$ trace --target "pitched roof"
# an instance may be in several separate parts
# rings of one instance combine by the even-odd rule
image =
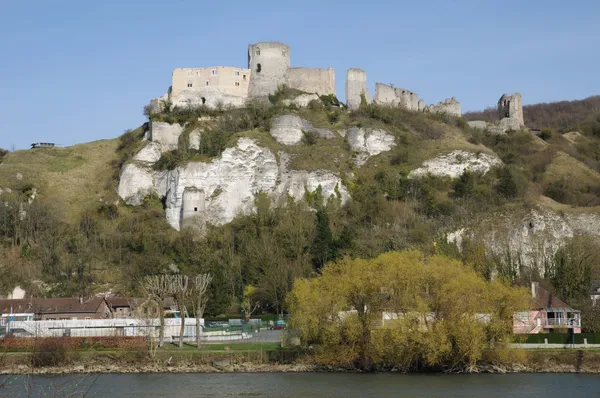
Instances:
[[[549,308],[575,311],[574,309],[544,288],[538,286],[534,300],[534,305],[536,309],[549,309]]]
[[[0,300],[0,313],[30,313],[42,314],[63,313],[96,313],[105,299],[101,297],[96,297],[91,299],[82,301],[78,298],[36,298],[11,300],[11,299]]]
[[[107,297],[106,300],[108,304],[111,308],[120,307],[129,307],[134,308],[136,307],[139,300],[141,300],[142,299],[127,297]]]

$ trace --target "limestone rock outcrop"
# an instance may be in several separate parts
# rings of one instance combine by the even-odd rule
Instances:
[[[118,191],[119,196],[128,204],[133,205],[141,205],[144,199],[147,195],[155,190],[154,181],[155,172],[149,166],[142,166],[134,162],[125,165],[122,170],[119,182]]]
[[[240,138],[236,146],[225,150],[219,158],[209,162],[192,162],[169,171],[154,171],[150,165],[135,161],[125,165],[122,171],[118,193],[128,204],[140,205],[147,194],[154,192],[165,199],[166,217],[171,226],[179,230],[191,218],[217,225],[231,221],[238,214],[247,213],[253,209],[255,195],[264,192],[275,198],[288,194],[298,200],[303,198],[306,190],[313,191],[321,186],[325,201],[332,195],[345,203],[349,195],[339,176],[335,173],[324,170],[306,171],[288,169],[289,160],[286,154],[280,153],[280,165],[275,156],[269,149],[259,146],[254,140],[247,138]]]
[[[352,127],[347,131],[346,138],[351,148],[358,153],[358,154],[354,161],[359,165],[364,164],[369,157],[391,150],[392,147],[396,145],[394,136],[381,129],[367,129],[355,127]]]
[[[307,131],[312,130],[312,125],[308,122],[300,117],[295,115],[280,115],[273,120],[270,132],[271,136],[278,142],[285,145],[296,145],[301,141],[304,135],[303,131]]]
[[[425,176],[429,174],[436,176],[449,176],[452,178],[457,178],[467,169],[476,172],[486,173],[491,168],[502,164],[501,160],[497,157],[481,153],[476,153],[461,150],[457,150],[435,157],[424,162],[422,167],[412,170],[407,177],[413,178]]]
[[[171,124],[164,122],[151,122],[149,125],[148,139],[153,142],[160,144],[161,151],[165,152],[177,149],[179,137],[183,131],[183,127],[178,124]]]
[[[161,145],[156,142],[150,142],[145,146],[135,155],[133,159],[139,162],[153,164],[159,160],[161,156]]]
[[[582,233],[600,240],[600,215],[595,213],[559,213],[545,207],[539,206],[525,214],[514,214],[492,215],[494,221],[484,220],[479,220],[478,225],[463,228],[447,234],[446,238],[448,242],[454,242],[460,249],[466,237],[473,241],[485,242],[486,250],[502,263],[512,262],[513,267],[520,265],[537,269],[542,276],[545,270],[545,266],[559,248],[563,247],[569,239]]]

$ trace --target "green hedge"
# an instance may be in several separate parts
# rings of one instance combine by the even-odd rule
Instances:
[[[549,344],[571,344],[572,338],[570,333],[545,333],[543,334],[534,334],[515,336],[515,342],[527,344],[544,344],[546,338]],[[580,334],[575,334],[575,339],[574,337],[575,344],[583,344],[586,338],[588,344],[600,344],[600,333],[582,333]]]

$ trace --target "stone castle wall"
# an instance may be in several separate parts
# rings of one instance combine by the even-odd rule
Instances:
[[[419,110],[419,98],[418,94],[402,88],[394,88],[393,86],[380,83],[376,83],[376,92],[373,101],[376,104],[402,107],[408,110],[417,111]]]
[[[456,116],[461,116],[461,110],[460,103],[453,97],[450,99],[446,99],[445,101],[441,101],[436,104],[433,104],[425,107],[424,111],[428,112],[437,113],[443,113]]]
[[[311,93],[316,93],[320,95],[336,94],[335,83],[335,71],[331,68],[326,69],[318,68],[289,68],[286,73],[286,83],[289,87]]]
[[[359,108],[361,104],[361,98],[363,95],[368,105],[371,103],[371,97],[367,87],[367,79],[366,72],[357,68],[352,68],[347,71],[346,90],[346,104],[349,110],[355,110]]]

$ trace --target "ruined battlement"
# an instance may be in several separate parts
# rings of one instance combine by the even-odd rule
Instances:
[[[433,104],[425,107],[424,111],[426,112],[439,113],[443,113],[457,116],[461,116],[461,107],[459,102],[453,97],[452,98],[448,98],[443,101],[438,102],[437,104]]]
[[[336,95],[335,72],[333,68],[291,67],[291,51],[289,45],[279,42],[261,42],[248,45],[247,68],[228,66],[220,66],[196,68],[175,68],[172,74],[172,82],[167,94],[150,101],[151,111],[160,111],[162,103],[167,102],[175,106],[199,106],[216,107],[220,105],[233,106],[243,106],[248,98],[265,99],[283,85],[305,92],[316,98],[321,95]],[[347,71],[346,82],[346,98],[348,109],[353,110],[358,109],[362,102],[398,107],[412,111],[442,113],[461,116],[460,104],[454,97],[427,106],[415,91],[376,82],[375,94],[372,100],[367,85],[367,75],[363,69],[351,68]],[[513,96],[503,96],[499,102],[499,110],[515,119],[522,119],[522,110],[520,104],[520,93]]]

